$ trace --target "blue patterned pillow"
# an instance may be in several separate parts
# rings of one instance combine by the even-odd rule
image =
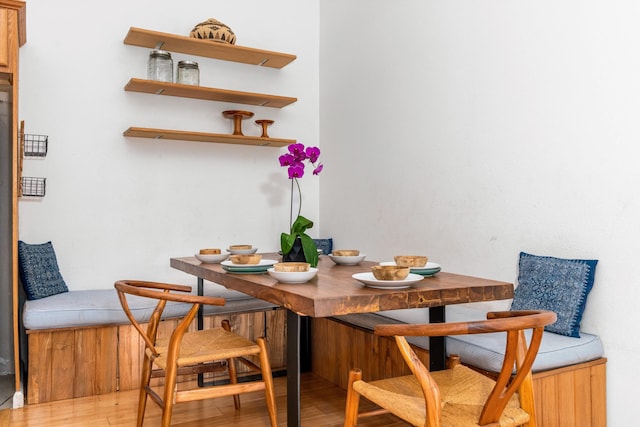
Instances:
[[[24,290],[29,300],[39,299],[64,292],[68,292],[68,288],[61,275],[59,269],[53,246],[51,242],[40,244],[29,244],[19,241],[18,243],[19,265],[19,271]]]
[[[333,238],[326,238],[324,239],[313,239],[318,249],[322,251],[322,254],[326,255],[330,253],[331,253],[333,244],[332,239]]]
[[[593,286],[597,260],[564,259],[545,256],[538,256],[521,252],[519,262],[518,286],[516,287],[511,310],[544,309],[554,311],[557,315],[557,321],[547,326],[544,330],[571,337],[579,337],[580,324],[586,304],[587,297]]]

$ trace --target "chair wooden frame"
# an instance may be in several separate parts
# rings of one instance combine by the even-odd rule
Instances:
[[[188,331],[200,307],[205,304],[221,306],[225,304],[225,298],[190,295],[192,288],[188,286],[136,280],[119,280],[114,285],[125,314],[145,342],[145,349],[140,388],[137,421],[137,426],[142,427],[148,395],[162,410],[162,427],[169,427],[174,404],[176,403],[227,396],[233,396],[236,410],[240,409],[239,394],[249,392],[264,390],[271,427],[277,427],[275,395],[269,358],[264,338],[257,338],[255,343],[230,331],[229,321],[224,320],[221,327],[197,331]],[[158,327],[164,309],[168,301],[191,304],[189,311],[179,322],[168,340],[157,340]],[[228,370],[229,383],[185,390],[177,390],[177,376],[181,375]],[[127,299],[127,294],[159,300],[150,318],[146,330],[142,326],[135,318],[130,309]],[[251,369],[261,373],[262,379],[238,383],[236,366],[235,362],[240,362]],[[150,387],[151,377],[163,376],[165,379],[162,397]],[[254,356],[259,358],[260,367],[245,357]]]
[[[438,372],[430,373],[411,348],[405,336],[444,336],[502,332],[506,332],[507,336],[505,353],[502,368],[484,402],[479,418],[470,421],[464,425],[497,426],[506,406],[517,391],[520,408],[528,414],[528,421],[523,424],[529,427],[536,427],[533,386],[531,370],[543,336],[544,326],[553,323],[556,319],[556,314],[550,311],[539,310],[535,311],[509,311],[487,313],[487,320],[430,324],[407,324],[377,325],[374,329],[374,333],[381,336],[394,337],[401,353],[420,387],[424,401],[423,414],[413,417],[413,424],[417,426],[434,427],[442,426],[442,407],[440,387],[434,377],[445,378]],[[371,416],[390,412],[410,422],[409,417],[394,408],[404,396],[395,402],[396,394],[388,393],[376,385],[385,380],[387,385],[401,377],[368,383],[362,380],[362,372],[358,369],[352,369],[349,374],[344,427],[356,426],[359,417]],[[382,408],[359,414],[359,399],[361,395]],[[532,333],[528,345],[524,331],[530,329]],[[474,375],[483,375],[469,370]]]

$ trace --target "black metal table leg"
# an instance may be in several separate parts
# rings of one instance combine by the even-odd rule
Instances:
[[[300,322],[300,316],[291,310],[287,310],[287,426],[300,426],[301,419],[300,416]]]
[[[204,306],[200,305],[197,315],[197,326],[198,330],[203,330],[203,307]],[[197,279],[197,295],[202,296],[204,291],[203,286],[205,281],[199,277]],[[199,388],[204,386],[204,375],[199,372],[197,380]]]
[[[444,370],[446,366],[446,346],[445,337],[429,337],[429,346],[430,350],[429,361],[429,367],[430,371]],[[445,306],[429,307],[429,323],[445,323]]]

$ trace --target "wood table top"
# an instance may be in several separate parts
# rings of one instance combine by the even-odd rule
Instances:
[[[317,276],[305,284],[282,284],[268,274],[242,274],[227,272],[218,264],[201,263],[196,257],[171,258],[170,263],[171,267],[226,287],[284,307],[301,315],[316,317],[327,317],[346,314],[421,307],[431,307],[462,303],[499,300],[512,298],[514,288],[512,283],[450,273],[442,271],[431,277],[427,277],[408,288],[400,289],[379,289],[367,287],[352,277],[354,273],[370,272],[370,267],[379,263],[366,260],[355,266],[335,265],[328,256],[320,256]],[[264,253],[263,259],[282,259],[277,253]]]

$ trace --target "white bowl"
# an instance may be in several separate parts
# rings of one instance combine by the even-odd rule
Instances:
[[[246,254],[253,254],[257,252],[258,248],[246,249],[233,249],[229,248],[226,250],[228,250],[230,254],[234,255],[239,254],[237,255]]]
[[[361,254],[357,256],[338,256],[331,254],[327,254],[333,262],[340,265],[356,265],[365,260],[366,254]]]
[[[204,263],[219,263],[224,260],[228,258],[230,254],[228,253],[225,253],[221,254],[195,254],[195,257],[199,260]]]
[[[308,271],[300,272],[290,272],[276,271],[275,268],[269,268],[267,271],[269,274],[281,283],[291,284],[304,283],[310,280],[317,275],[318,269],[310,267]]]

